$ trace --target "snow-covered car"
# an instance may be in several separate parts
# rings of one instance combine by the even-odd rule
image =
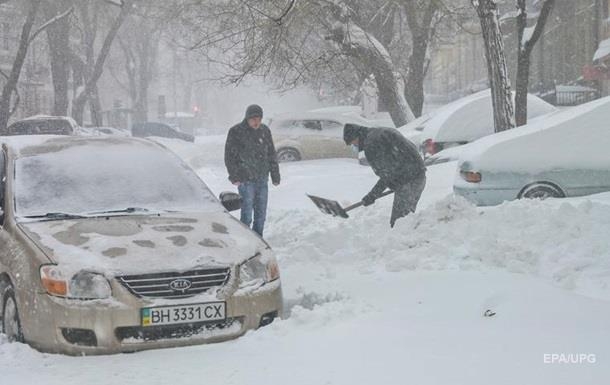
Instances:
[[[610,98],[606,98],[560,112],[549,117],[521,127],[486,137],[469,145],[462,155],[458,164],[459,172],[454,183],[454,191],[479,205],[495,205],[507,201],[522,198],[554,198],[580,196],[610,191],[610,157],[607,152],[610,147],[610,130],[607,125],[610,114]]]
[[[357,116],[342,114],[334,114],[322,112],[305,112],[301,113],[284,114],[274,117],[269,122],[269,126],[272,132],[279,162],[286,162],[312,159],[335,158],[357,158],[343,140],[343,126],[348,123],[370,126],[371,122]]]
[[[161,137],[174,139],[178,139],[190,142],[194,142],[194,136],[186,133],[184,133],[173,127],[167,124],[158,122],[147,122],[145,123],[137,123],[132,126],[131,131],[132,136],[137,137]]]
[[[0,159],[2,187],[2,222],[0,230],[0,285],[3,333],[11,340],[25,341],[39,350],[71,354],[103,354],[215,342],[235,338],[250,330],[269,324],[282,310],[282,293],[277,262],[269,245],[226,211],[240,208],[238,194],[226,193],[218,200],[199,177],[175,155],[160,144],[143,139],[131,138],[38,136],[5,139]]]
[[[490,90],[485,90],[457,100],[435,110],[398,129],[403,135],[420,147],[422,151],[426,156],[435,154],[445,149],[466,144],[494,133],[493,111]],[[528,119],[556,112],[557,108],[534,95],[528,94]]]
[[[426,166],[440,164],[459,160],[461,154],[467,151],[467,149],[473,144],[478,142],[476,141],[462,145],[448,148],[438,152],[433,155],[426,156],[424,162]],[[553,114],[559,112],[559,109],[555,112],[535,117],[529,120],[529,124],[534,124],[542,120],[547,119]],[[541,148],[541,151],[544,151],[544,148]]]
[[[73,118],[65,116],[58,116],[36,115],[15,122],[8,126],[5,131],[0,133],[0,135],[8,136],[19,135],[75,135],[79,133],[80,127]]]

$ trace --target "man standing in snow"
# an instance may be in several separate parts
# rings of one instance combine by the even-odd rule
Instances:
[[[364,151],[367,160],[375,173],[380,179],[370,192],[361,199],[365,206],[372,205],[375,201],[388,188],[394,191],[394,200],[390,223],[393,228],[397,219],[407,215],[415,210],[426,183],[425,168],[423,161],[415,145],[408,140],[395,129],[385,128],[369,128],[352,124],[346,124],[344,128],[344,140],[347,145],[352,145],[357,152]]]
[[[262,123],[263,111],[259,105],[251,105],[247,108],[244,120],[230,129],[227,138],[225,146],[225,163],[229,176],[229,180],[237,187],[242,200],[241,221],[248,226],[252,225],[252,229],[262,237],[266,215],[268,196],[268,179],[271,174],[272,183],[276,186],[280,184],[280,173],[273,141],[271,133],[268,127]]]

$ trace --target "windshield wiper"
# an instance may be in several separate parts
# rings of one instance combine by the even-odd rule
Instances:
[[[36,215],[26,216],[23,218],[34,219],[42,219],[40,218],[49,219],[54,219],[58,220],[67,219],[79,219],[86,218],[86,217],[81,215],[73,214],[58,212],[51,212],[41,215]]]
[[[146,208],[136,207],[128,207],[124,209],[112,210],[103,211],[88,213],[90,215],[108,214],[125,213],[134,213],[139,212],[137,213],[144,212],[142,213],[150,212],[150,210]]]

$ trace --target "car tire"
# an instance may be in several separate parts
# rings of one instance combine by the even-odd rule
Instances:
[[[520,194],[519,199],[539,199],[543,200],[549,198],[564,198],[565,196],[564,192],[558,187],[552,184],[546,183],[534,183],[524,188]]]
[[[7,286],[4,290],[2,298],[2,331],[10,342],[24,342],[24,340],[17,305],[13,288],[11,286]]]
[[[293,148],[282,148],[278,150],[277,151],[277,156],[278,162],[282,163],[285,162],[289,162],[300,161],[301,159],[301,155],[298,150],[297,150]]]

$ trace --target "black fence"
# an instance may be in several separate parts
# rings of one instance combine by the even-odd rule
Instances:
[[[540,97],[547,102],[556,106],[574,106],[589,102],[600,98],[600,92],[597,90],[592,88],[579,86],[558,86],[553,90],[539,94]]]

